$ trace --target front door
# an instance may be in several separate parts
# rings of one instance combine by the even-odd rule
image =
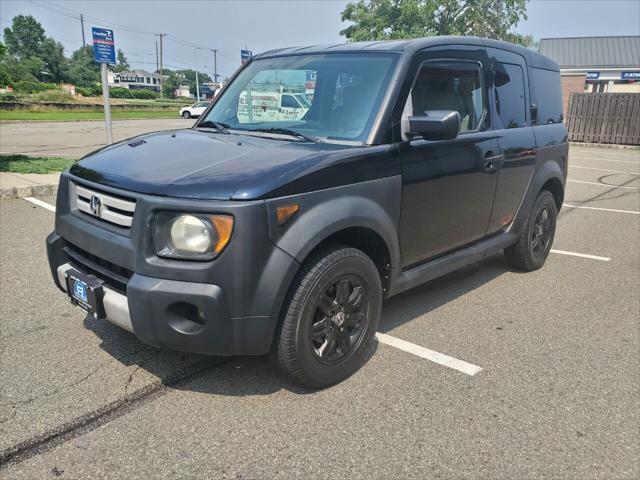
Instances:
[[[429,141],[419,138],[409,139],[401,144],[403,177],[403,190],[400,238],[404,269],[473,243],[485,237],[490,220],[498,172],[501,162],[501,152],[495,133],[490,129],[487,88],[491,65],[486,65],[484,49],[472,51],[451,50],[423,55],[403,116],[420,115],[429,110],[457,110],[462,120],[462,131],[454,141]]]

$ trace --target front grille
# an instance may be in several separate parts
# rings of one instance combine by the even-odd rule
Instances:
[[[102,280],[111,288],[123,294],[126,294],[126,285],[134,272],[107,261],[73,245],[69,244],[63,249],[70,263],[76,268],[85,273],[91,274]]]
[[[70,204],[72,208],[98,219],[127,229],[131,228],[136,205],[135,200],[106,193],[85,187],[71,182],[70,195]]]

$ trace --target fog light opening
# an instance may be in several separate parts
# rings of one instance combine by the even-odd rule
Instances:
[[[168,307],[168,311],[170,314],[170,325],[176,330],[182,333],[192,334],[197,333],[204,329],[206,322],[206,318],[204,312],[195,305],[184,302],[177,302],[172,304]]]

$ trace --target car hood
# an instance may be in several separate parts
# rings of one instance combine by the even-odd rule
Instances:
[[[147,134],[118,143],[89,154],[71,167],[70,172],[73,176],[114,187],[141,193],[174,197],[226,200],[231,199],[246,200],[258,198],[302,174],[317,167],[313,160],[328,152],[354,147],[293,141],[285,141],[246,135],[225,134],[186,129]]]

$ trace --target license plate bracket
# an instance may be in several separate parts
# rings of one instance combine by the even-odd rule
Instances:
[[[104,305],[103,301],[104,297],[104,282],[93,275],[82,273],[74,269],[70,269],[65,273],[68,296],[73,304],[92,314],[95,318],[99,319],[105,317]]]

